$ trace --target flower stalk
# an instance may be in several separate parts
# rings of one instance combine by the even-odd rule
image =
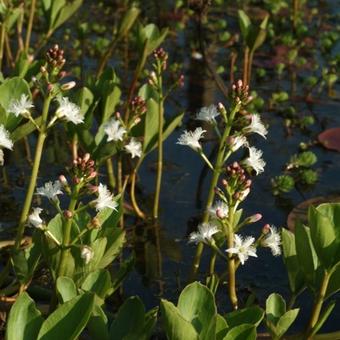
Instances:
[[[226,141],[230,134],[233,121],[238,108],[236,105],[231,111],[229,117],[226,127],[220,141],[212,179],[211,181],[206,204],[206,208],[203,217],[203,223],[208,222],[209,218],[209,209],[212,205],[215,197],[215,188],[217,185],[221,172],[222,167],[227,158],[226,151]],[[199,243],[196,248],[196,252],[191,269],[190,277],[190,281],[194,280],[197,274],[199,268],[202,255],[204,247],[204,243]]]
[[[325,271],[320,287],[318,295],[312,310],[311,316],[307,327],[306,334],[306,339],[311,340],[313,335],[313,329],[317,323],[319,319],[321,311],[325,297],[327,290],[330,278],[332,273],[330,272]]]
[[[50,105],[52,98],[51,94],[47,94],[44,101],[43,107],[42,118],[42,122],[40,127],[39,134],[36,147],[34,159],[31,176],[24,203],[19,222],[15,241],[14,250],[18,250],[20,246],[22,238],[24,233],[26,220],[30,209],[34,192],[36,186],[37,178],[40,166],[41,159],[45,141],[47,134],[46,128],[48,113]]]

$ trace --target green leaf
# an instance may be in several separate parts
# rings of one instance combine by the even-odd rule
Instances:
[[[6,28],[6,31],[9,32],[14,25],[22,14],[23,14],[24,9],[23,6],[18,6],[20,7],[10,9],[9,13],[7,15],[4,23]]]
[[[147,102],[147,111],[145,115],[144,135],[143,148],[143,152],[145,153],[151,148],[152,144],[150,145],[151,141],[155,138],[157,138],[158,132],[159,119],[158,110],[158,104],[154,99],[150,98]]]
[[[329,281],[326,294],[325,296],[325,300],[329,298],[331,296],[339,291],[340,291],[340,262],[333,270],[332,274]]]
[[[93,310],[92,314],[89,321],[87,325],[87,329],[88,329],[92,339],[109,340],[109,336],[107,324],[108,324],[108,320],[105,313],[101,307],[97,304],[95,304]]]
[[[295,237],[293,233],[286,229],[282,229],[282,239],[283,257],[284,261],[288,274],[289,283],[291,291],[295,294],[303,288],[304,284],[303,274],[300,268],[297,256],[295,244]]]
[[[250,324],[254,324],[252,325],[258,326],[262,320],[264,315],[264,311],[259,307],[257,306],[254,306],[250,307],[235,311],[232,312],[227,314],[226,317],[227,324],[232,328],[236,326],[238,326],[245,323]]]
[[[122,21],[120,22],[117,34],[117,39],[121,39],[123,37],[128,33],[138,17],[140,13],[140,9],[136,7],[130,7],[122,19]]]
[[[177,307],[175,307],[171,302],[161,299],[161,310],[164,327],[166,334],[168,339],[175,340],[197,340],[199,339],[198,335],[195,330],[191,323],[186,320],[181,314]]]
[[[216,317],[216,327],[215,331],[216,335],[216,340],[223,340],[227,333],[229,328],[225,318],[219,314],[217,314]]]
[[[158,307],[155,307],[145,314],[145,318],[144,325],[142,333],[145,337],[147,339],[149,339],[156,324],[157,320]]]
[[[207,330],[210,321],[217,313],[213,295],[209,289],[205,286],[197,282],[195,282],[187,286],[186,286],[180,295],[178,302],[178,309],[183,317],[188,321],[192,323],[196,330],[200,335],[204,335]]]
[[[111,264],[114,260],[120,253],[126,240],[125,237],[125,233],[122,229],[117,228],[111,232],[111,235],[106,236],[106,241],[107,239],[105,250],[98,264],[97,263],[98,268],[104,268]]]
[[[306,280],[309,284],[313,286],[315,282],[316,274],[316,270],[318,267],[318,259],[313,246],[310,234],[310,231],[308,227],[306,227],[299,223],[297,223],[295,229],[295,245],[297,253],[297,257],[299,262],[299,265],[303,273]]]
[[[4,124],[6,129],[11,131],[18,125],[22,118],[21,116],[17,117],[12,113],[9,113],[8,110],[10,105],[13,100],[19,100],[22,95],[26,95],[31,99],[31,94],[28,83],[23,79],[18,77],[14,77],[5,80],[0,86],[0,94],[1,92],[0,101],[0,106],[5,110],[0,112],[0,124]]]
[[[251,24],[250,20],[246,13],[242,10],[239,10],[238,13],[239,20],[239,24],[242,36],[245,42],[246,41],[247,41],[248,34],[249,32],[249,28]]]
[[[29,296],[25,291],[18,298],[12,307],[9,314],[7,323],[6,332],[6,340],[36,340],[40,328],[44,320],[41,316],[41,313],[37,309],[33,300]]]
[[[74,14],[79,8],[82,4],[84,0],[74,0],[70,2],[69,1],[61,0],[53,0],[52,3],[50,15],[49,28],[50,31],[54,31],[66,21],[74,15]]]
[[[23,138],[31,133],[36,130],[36,128],[34,124],[30,121],[27,122],[19,126],[13,131],[11,135],[11,139],[15,142]],[[39,125],[41,124],[42,116],[40,116],[35,119],[35,122]],[[1,116],[1,112],[0,114]]]
[[[119,310],[116,318],[112,323],[110,328],[109,335],[110,340],[139,339],[142,334],[145,318],[145,312],[144,305],[138,297],[131,297],[126,300]]]
[[[90,291],[94,293],[99,297],[104,300],[111,292],[111,278],[110,273],[106,270],[96,270],[96,271],[89,273],[82,284],[81,287],[84,291]]]
[[[57,308],[47,319],[43,324],[38,335],[38,340],[59,340],[61,336],[66,339],[72,340],[77,338],[85,327],[92,313],[94,302],[94,294],[90,293],[85,293],[66,302]]]
[[[275,333],[278,338],[280,338],[284,335],[295,320],[299,312],[299,309],[293,309],[288,311],[283,315],[281,316],[275,328]]]
[[[281,316],[286,312],[286,305],[285,301],[282,297],[281,295],[274,293],[267,298],[266,303],[266,316],[268,321],[273,324],[276,325]]]
[[[245,324],[235,327],[228,331],[227,335],[225,336],[224,340],[256,340],[256,328],[254,325],[248,324]]]
[[[61,298],[63,303],[64,303],[72,299],[77,296],[77,290],[76,286],[74,282],[71,278],[62,276],[58,277],[56,283],[56,287],[57,291]]]
[[[335,227],[331,220],[319,210],[311,206],[308,211],[308,217],[310,228],[310,232],[313,244],[316,252],[321,263],[325,268],[330,269],[338,260],[336,255],[339,244],[336,241]]]
[[[266,15],[259,27],[254,28],[253,26],[251,32],[248,38],[248,46],[250,49],[252,53],[261,46],[264,42],[267,34],[267,30],[266,30],[269,17],[269,15]]]

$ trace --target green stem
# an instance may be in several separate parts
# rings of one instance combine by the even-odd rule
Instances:
[[[160,74],[159,77],[159,87],[158,110],[159,121],[158,132],[158,154],[157,169],[156,186],[156,190],[154,200],[153,213],[153,217],[155,220],[158,218],[159,208],[159,202],[161,186],[162,175],[163,163],[163,131],[164,109],[164,104],[162,94],[162,79]]]
[[[71,230],[73,219],[73,217],[70,218],[66,219],[64,224],[63,233],[62,247],[60,261],[57,273],[57,278],[61,276],[65,275],[67,267],[67,258],[69,253],[69,249],[68,247],[70,244],[71,234]],[[68,211],[72,213],[70,214],[73,216],[75,211],[76,206],[78,199],[78,194],[79,190],[78,186],[76,186],[73,193],[71,197],[71,200],[69,204]]]
[[[216,261],[217,253],[213,248],[212,250],[213,252],[210,259],[209,270],[209,274],[210,276],[214,274],[215,270],[215,265]]]
[[[204,213],[202,222],[207,223],[209,219],[209,208],[212,206],[215,195],[215,191],[214,190],[217,185],[223,164],[227,159],[225,155],[226,141],[230,134],[233,121],[236,113],[235,108],[231,112],[229,120],[224,132],[220,141],[217,158],[215,164],[213,176],[211,182],[207,200],[206,204],[206,208]],[[199,243],[196,249],[196,252],[191,270],[189,280],[193,281],[196,277],[204,247],[203,243]]]
[[[32,0],[31,3],[29,18],[26,34],[25,47],[25,52],[27,53],[29,49],[30,43],[31,35],[33,24],[34,17],[36,6],[36,0]]]
[[[114,171],[112,163],[112,160],[110,156],[106,161],[106,165],[108,177],[109,185],[112,191],[113,190],[114,190],[116,186],[115,175],[114,176]]]
[[[228,290],[229,296],[233,309],[236,310],[238,309],[238,301],[236,291],[236,274],[235,259],[233,258],[233,254],[229,254],[228,269],[228,275],[229,279],[228,286]],[[234,215],[233,209],[230,209],[228,220],[228,231],[227,240],[228,248],[232,248],[234,243],[233,217]]]
[[[318,296],[313,307],[312,313],[308,325],[306,332],[306,334],[308,337],[308,339],[311,339],[311,335],[313,328],[316,324],[318,321],[326,293],[331,275],[332,274],[325,271],[320,287]]]
[[[1,24],[0,29],[0,72],[2,69],[2,63],[4,54],[5,36],[6,31],[5,28],[4,24]]]
[[[19,249],[24,232],[26,220],[30,209],[34,192],[36,185],[41,159],[42,154],[45,140],[47,136],[46,129],[46,122],[48,114],[50,103],[52,99],[49,94],[45,99],[43,107],[42,118],[42,122],[36,146],[34,161],[30,180],[23,207],[19,221],[15,243],[14,247],[15,251]]]

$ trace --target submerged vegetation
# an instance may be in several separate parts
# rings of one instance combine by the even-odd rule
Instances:
[[[0,189],[1,265],[0,269],[1,335],[9,340],[58,339],[156,339],[192,340],[203,339],[339,339],[340,333],[338,324],[340,280],[340,202],[337,183],[326,170],[337,172],[336,153],[320,149],[340,150],[336,117],[328,114],[337,108],[339,49],[338,12],[332,1],[240,0],[233,2],[221,0],[91,2],[84,0],[0,1]]]

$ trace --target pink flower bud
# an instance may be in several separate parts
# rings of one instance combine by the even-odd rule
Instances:
[[[118,120],[121,116],[120,112],[116,112],[115,115]]]
[[[249,217],[249,221],[251,221],[248,223],[255,223],[262,219],[262,215],[259,213],[257,213]]]
[[[268,234],[270,232],[271,228],[269,224],[265,224],[262,229],[262,233],[264,234]]]
[[[67,210],[65,210],[63,214],[66,219],[69,219],[73,217],[73,213],[71,211]]]
[[[63,186],[69,185],[68,184],[66,177],[64,175],[60,175],[59,178],[59,180]]]
[[[223,213],[223,209],[219,208],[216,210],[216,216],[221,219],[225,218],[226,216],[224,212]]]

